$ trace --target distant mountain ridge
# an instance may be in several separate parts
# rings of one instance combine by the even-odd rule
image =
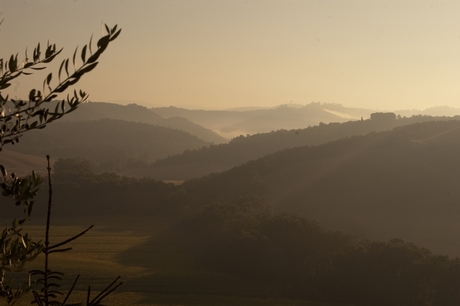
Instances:
[[[431,107],[424,110],[418,110],[414,109],[410,110],[398,110],[394,112],[402,116],[425,115],[432,116],[456,116],[460,115],[460,108],[456,108],[448,106],[433,106],[435,107]]]
[[[173,107],[151,108],[154,112],[165,118],[176,117],[182,117],[215,131],[220,135],[229,138],[248,134],[265,133],[282,129],[297,129],[319,124],[321,122],[325,123],[336,122],[345,122],[352,119],[368,118],[373,110],[354,108],[346,108],[339,104],[310,103],[306,105],[282,105],[272,108],[259,109],[217,110],[212,111],[206,110],[191,110]]]
[[[214,132],[199,125],[191,122],[184,118],[171,118],[165,119],[159,115],[145,107],[136,104],[122,105],[112,103],[98,102],[89,102],[79,106],[78,110],[69,114],[61,119],[61,121],[70,121],[93,120],[103,119],[107,118],[145,123],[171,128],[183,131],[195,136],[207,142],[210,142],[218,144],[227,142],[227,140]]]

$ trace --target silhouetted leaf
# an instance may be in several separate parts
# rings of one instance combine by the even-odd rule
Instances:
[[[87,45],[85,45],[82,50],[81,54],[81,58],[84,64],[86,61],[86,55]]]

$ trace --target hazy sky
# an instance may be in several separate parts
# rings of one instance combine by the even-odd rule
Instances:
[[[383,110],[426,108],[437,105],[460,107],[460,1],[386,0],[331,0],[275,1],[229,0],[225,1],[113,0],[0,0],[0,19],[4,19],[0,29],[0,56],[6,59],[14,52],[23,56],[26,46],[31,52],[38,42],[45,44],[49,41],[65,48],[55,64],[72,55],[75,47],[87,44],[92,33],[97,39],[101,34],[101,23],[116,24],[123,28],[122,34],[107,50],[96,70],[84,78],[77,87],[89,92],[93,101],[107,101],[127,100],[146,105],[176,105],[218,109],[245,106],[271,106],[289,103],[306,104],[312,102],[338,103],[352,107],[362,107]],[[32,87],[40,88],[46,72],[33,77],[23,78],[8,91],[11,97],[25,97]]]

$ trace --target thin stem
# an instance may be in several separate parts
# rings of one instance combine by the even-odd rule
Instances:
[[[48,248],[50,250],[52,250],[53,249],[69,243],[70,242],[78,238],[83,235],[95,226],[93,225],[92,225],[87,228],[87,229],[76,235],[66,240],[56,244]]]
[[[49,254],[48,250],[49,246],[49,239],[50,221],[51,213],[52,195],[51,172],[50,161],[50,157],[51,156],[47,155],[47,160],[48,180],[49,194],[47,214],[46,228],[45,237],[45,258],[44,281],[44,302],[46,306],[48,306],[48,260]]]

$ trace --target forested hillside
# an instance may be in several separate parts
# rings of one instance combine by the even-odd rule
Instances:
[[[211,144],[183,131],[143,123],[109,119],[100,119],[91,121],[60,121],[54,123],[43,130],[30,132],[22,137],[21,145],[8,147],[13,151],[45,158],[46,155],[52,155],[53,159],[73,157],[85,158],[98,164],[97,172],[120,171],[127,168],[144,167],[160,158],[173,154],[177,154],[187,150],[199,148]]]
[[[296,212],[302,216],[314,219],[327,228],[341,230],[363,237],[377,239],[403,238],[431,248],[436,251],[459,255],[457,230],[460,212],[458,180],[460,171],[460,121],[433,121],[397,128],[389,132],[372,133],[365,136],[347,138],[315,147],[300,147],[272,154],[219,174],[213,174],[198,180],[185,181],[183,188],[208,201],[222,201],[230,197],[254,194],[265,197],[274,205],[276,210]]]
[[[132,104],[126,106],[112,103],[95,102],[91,102],[80,105],[78,112],[74,112],[63,118],[62,121],[73,121],[105,119],[105,118],[146,123],[159,126],[171,128],[183,131],[196,136],[201,139],[208,142],[217,144],[227,142],[228,140],[218,135],[214,132],[199,125],[191,122],[184,118],[171,118],[165,119],[143,106]]]
[[[457,242],[458,219],[460,214],[458,180],[460,169],[460,121],[432,121],[397,128],[392,131],[376,133],[348,138],[317,146],[306,146],[285,150],[251,161],[227,171],[187,181],[180,186],[161,184],[165,189],[149,188],[146,182],[156,182],[150,179],[137,180],[110,174],[96,175],[93,168],[82,177],[78,176],[78,188],[74,190],[75,173],[65,180],[68,170],[60,174],[64,168],[56,166],[57,177],[68,184],[60,188],[64,194],[72,194],[71,201],[66,200],[70,208],[74,202],[80,212],[81,203],[89,203],[88,211],[105,211],[109,205],[110,211],[134,214],[151,212],[173,214],[192,212],[209,204],[226,201],[238,197],[253,194],[266,198],[277,211],[289,211],[316,220],[324,227],[354,234],[362,238],[383,239],[400,238],[418,243],[437,252],[460,255]],[[81,188],[92,188],[84,193]],[[78,200],[83,195],[88,198]],[[73,166],[79,168],[78,163]]]
[[[456,117],[444,117],[415,116],[408,118],[401,118],[394,120],[366,120],[350,121],[342,123],[336,123],[322,124],[303,129],[291,130],[279,130],[275,132],[236,137],[227,144],[216,145],[187,151],[178,155],[159,160],[147,168],[131,171],[130,175],[141,177],[145,176],[160,179],[172,179],[181,180],[199,177],[214,172],[228,170],[245,162],[285,149],[308,145],[319,145],[346,137],[363,135],[373,132],[389,130],[395,127],[426,121],[460,119]]]

